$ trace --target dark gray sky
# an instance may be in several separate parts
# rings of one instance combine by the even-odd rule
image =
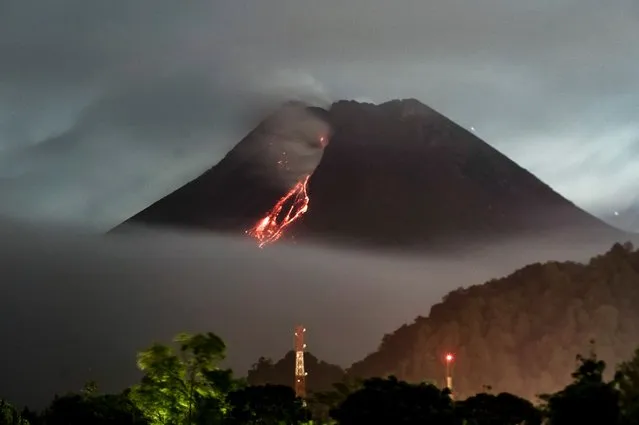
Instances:
[[[41,220],[60,220],[108,229],[209,167],[249,130],[269,108],[290,97],[325,102],[346,97],[380,102],[399,97],[416,97],[462,124],[533,172],[576,203],[594,212],[622,209],[636,192],[639,179],[639,78],[639,2],[622,0],[604,3],[590,0],[394,0],[329,0],[137,1],[74,1],[0,0],[0,193],[2,214]]]

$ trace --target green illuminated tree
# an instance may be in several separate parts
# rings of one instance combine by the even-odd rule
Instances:
[[[0,425],[29,425],[28,421],[22,417],[18,411],[13,405],[2,399],[0,399]]]
[[[235,385],[231,371],[219,369],[219,364],[225,357],[226,346],[220,338],[211,332],[204,334],[180,334],[173,339],[177,349],[161,344],[155,344],[148,349],[138,354],[138,366],[144,373],[141,383],[132,388],[130,397],[152,424],[163,425],[192,424],[203,419],[211,423],[220,418],[226,410],[225,396]]]

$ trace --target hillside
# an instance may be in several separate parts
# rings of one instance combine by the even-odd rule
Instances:
[[[288,351],[284,357],[275,363],[271,359],[260,358],[249,371],[247,377],[247,382],[251,385],[263,385],[267,384],[284,385],[293,387],[294,381],[295,351]],[[344,375],[344,371],[338,366],[327,363],[318,359],[309,352],[305,352],[304,357],[305,369],[308,374],[306,384],[308,393],[328,391],[333,389],[332,384],[343,381]]]
[[[621,233],[575,206],[527,171],[472,134],[418,101],[409,99],[376,105],[347,101],[336,102],[327,110],[289,105],[266,119],[215,166],[198,178],[131,218],[126,224],[199,228],[241,234],[259,223],[283,195],[293,187],[297,190],[279,210],[263,222],[262,232],[281,237],[274,225],[290,224],[281,238],[302,240],[400,248],[431,248],[448,244],[466,245],[472,241],[546,235],[557,240],[591,241],[603,238],[609,243],[624,237]]]
[[[301,177],[312,172],[320,161],[323,146],[318,138],[330,132],[323,117],[326,111],[316,108],[307,108],[296,103],[289,103],[263,121],[241,141],[216,165],[194,180],[145,209],[130,219],[127,223],[184,228],[192,228],[243,233],[271,208]]]
[[[622,245],[616,244],[608,253],[591,259],[589,263],[553,262],[529,265],[504,278],[449,293],[442,302],[432,307],[427,317],[419,317],[411,324],[403,326],[383,338],[378,350],[352,366],[347,373],[352,377],[368,377],[392,374],[410,381],[434,380],[440,382],[444,379],[444,355],[449,352],[455,353],[454,387],[461,395],[481,392],[484,385],[490,385],[495,392],[505,391],[532,398],[538,394],[557,390],[566,384],[574,367],[576,354],[588,354],[590,341],[594,339],[597,355],[609,364],[616,364],[630,356],[639,340],[639,250],[634,250],[630,244]]]

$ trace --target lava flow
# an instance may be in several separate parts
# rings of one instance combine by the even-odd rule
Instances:
[[[308,181],[311,175],[306,175],[303,179],[298,182],[289,192],[280,199],[264,218],[263,218],[252,228],[245,232],[258,241],[258,246],[261,248],[280,239],[286,227],[305,214],[308,209],[308,205],[310,200],[307,191]]]

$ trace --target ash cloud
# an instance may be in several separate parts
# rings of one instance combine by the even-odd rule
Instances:
[[[266,150],[260,150],[254,153],[253,159],[256,163],[250,165],[254,173],[262,173],[262,177],[268,179],[285,192],[306,176],[312,174],[321,160],[325,147],[330,141],[331,127],[328,121],[320,115],[324,115],[323,110],[311,111],[306,104],[299,102],[287,104],[266,120],[255,136],[256,139],[247,140],[247,144],[257,143],[261,146],[267,146]]]

